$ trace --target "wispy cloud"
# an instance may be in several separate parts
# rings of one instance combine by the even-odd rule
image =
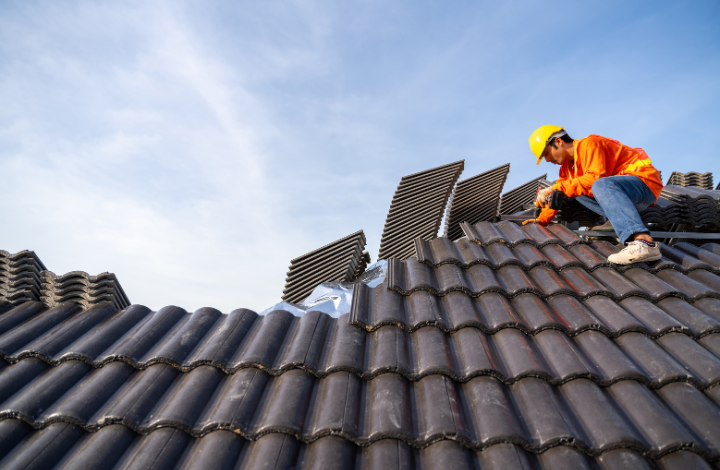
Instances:
[[[203,306],[263,309],[279,299],[289,259],[363,228],[374,258],[390,200],[400,176],[465,158],[467,177],[510,160],[510,187],[552,169],[529,164],[526,136],[537,125],[552,122],[568,126],[575,136],[601,132],[647,149],[663,170],[713,170],[720,95],[715,81],[720,71],[718,30],[710,20],[719,10],[712,2],[696,2],[692,8],[662,4],[650,11],[620,2],[589,5],[548,4],[540,8],[521,2],[455,4],[364,2],[353,5],[298,1],[260,3],[128,2],[117,4],[77,1],[4,3],[0,8],[0,206],[4,217],[0,250],[34,249],[54,271],[115,272],[132,300],[156,308],[173,303],[192,310]],[[684,132],[695,138],[684,146],[675,134]],[[692,160],[677,158],[681,151],[694,155]],[[665,39],[671,26],[675,39]]]
[[[99,56],[99,62],[80,60],[59,43],[48,62],[45,49],[36,50],[37,32],[19,42],[15,57],[25,55],[35,62],[24,66],[37,72],[33,86],[43,97],[60,92],[80,109],[75,114],[76,123],[61,124],[37,122],[43,106],[28,96],[22,98],[39,110],[6,117],[3,174],[14,175],[13,183],[4,187],[4,209],[31,224],[25,230],[39,236],[17,235],[6,240],[12,249],[34,248],[51,268],[61,272],[75,269],[115,271],[133,300],[149,304],[176,302],[191,309],[210,304],[227,309],[244,305],[260,308],[278,297],[288,259],[297,254],[283,235],[283,192],[274,191],[265,174],[272,157],[263,146],[277,133],[267,119],[263,105],[242,87],[242,82],[212,51],[204,50],[202,42],[174,12],[160,7],[134,12],[128,20],[143,16],[148,19],[142,42],[124,63],[114,64]],[[21,87],[22,70],[11,66],[3,87],[10,103],[20,101],[7,95]],[[87,11],[81,4],[77,12],[88,25],[118,12]],[[136,34],[137,26],[114,24],[114,32]],[[28,212],[35,212],[38,217],[27,220]],[[45,84],[43,74],[52,75]]]

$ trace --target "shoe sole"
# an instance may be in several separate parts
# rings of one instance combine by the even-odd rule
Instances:
[[[611,264],[623,265],[627,265],[645,262],[651,262],[660,260],[662,258],[662,254],[657,256],[640,260],[636,261],[632,261],[625,263],[619,263],[608,260]]]

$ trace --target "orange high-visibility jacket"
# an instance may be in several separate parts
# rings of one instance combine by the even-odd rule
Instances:
[[[558,180],[554,183],[552,188],[561,190],[567,197],[574,197],[582,195],[593,196],[591,188],[593,183],[599,178],[618,175],[633,175],[639,177],[648,187],[655,196],[657,200],[663,187],[659,173],[652,165],[650,159],[642,148],[631,148],[615,140],[597,135],[591,135],[583,139],[574,139],[573,144],[575,155],[574,161],[565,161],[561,167]],[[557,211],[545,208],[538,217],[539,223],[546,224],[552,220]]]

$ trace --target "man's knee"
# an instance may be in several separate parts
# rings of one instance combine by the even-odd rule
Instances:
[[[612,185],[612,179],[605,177],[600,178],[593,183],[591,187],[593,194],[601,193],[608,188],[608,185]]]

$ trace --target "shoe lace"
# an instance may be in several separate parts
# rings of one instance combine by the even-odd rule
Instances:
[[[628,244],[623,250],[629,254],[634,255],[632,254],[637,254],[641,251],[642,247],[639,242],[633,241]]]

